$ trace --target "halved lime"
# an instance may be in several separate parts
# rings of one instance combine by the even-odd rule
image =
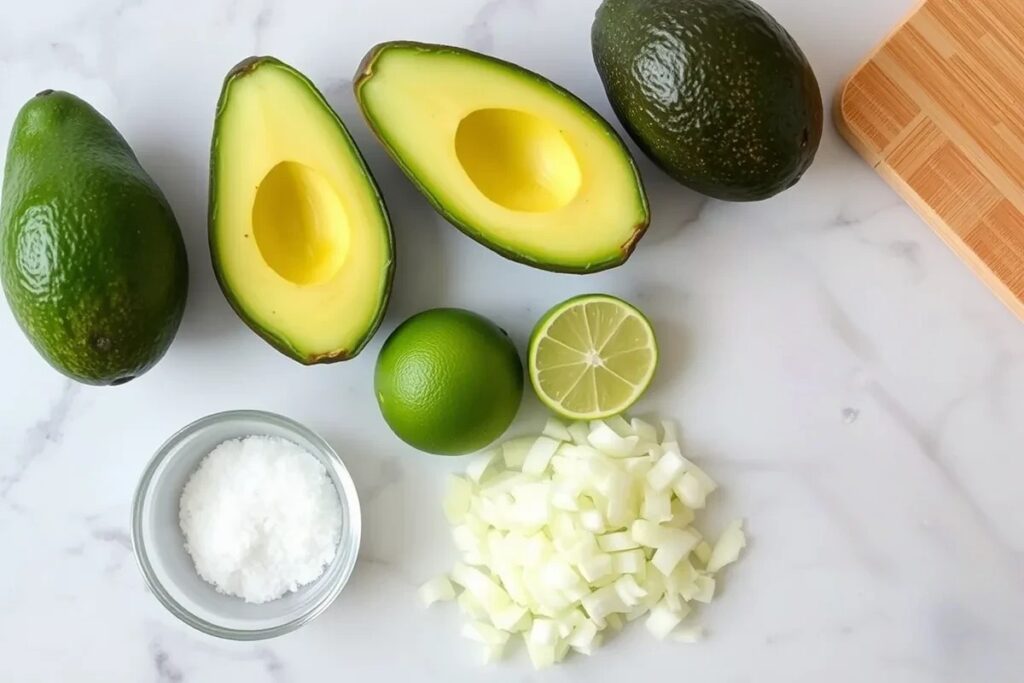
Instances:
[[[649,385],[656,368],[658,353],[652,326],[641,312],[628,303],[610,295],[588,294],[569,299],[548,311],[534,328],[529,345],[529,371],[531,383],[542,402],[562,417],[580,420],[598,419],[621,413],[633,405]]]

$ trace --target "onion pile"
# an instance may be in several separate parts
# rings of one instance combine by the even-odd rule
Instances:
[[[741,521],[731,522],[713,546],[690,524],[717,485],[703,470],[682,455],[674,426],[663,422],[660,440],[657,428],[644,420],[617,418],[568,425],[551,418],[539,437],[513,439],[473,460],[464,476],[453,477],[443,505],[461,559],[448,574],[428,581],[418,591],[424,604],[454,599],[469,618],[462,635],[483,645],[486,662],[499,659],[511,637],[520,633],[535,669],[561,661],[570,650],[589,655],[601,644],[604,630],[646,616],[646,628],[656,637],[691,642],[699,638],[699,628],[680,626],[694,603],[709,603],[715,594],[715,574],[737,558],[745,543]]]

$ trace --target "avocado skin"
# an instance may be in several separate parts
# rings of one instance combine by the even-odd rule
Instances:
[[[282,354],[304,365],[330,364],[350,360],[359,354],[374,336],[383,321],[390,300],[397,260],[394,231],[384,199],[364,157],[341,119],[314,84],[301,72],[278,59],[267,55],[253,55],[243,59],[228,71],[224,79],[216,110],[213,135],[211,144],[208,219],[208,240],[215,277],[226,299],[234,312],[252,331]],[[351,348],[313,355],[306,354],[296,348],[285,338],[264,327],[248,313],[235,294],[232,284],[221,267],[220,251],[216,243],[214,226],[218,201],[217,154],[220,138],[221,115],[228,103],[231,85],[238,79],[254,72],[264,64],[287,70],[303,82],[337,123],[377,200],[387,231],[388,249],[391,257],[387,266],[384,293],[377,312],[360,341]]]
[[[181,232],[166,199],[114,126],[90,105],[70,93],[47,90],[25,103],[14,123],[8,149],[0,210],[0,280],[14,317],[38,352],[57,370],[79,382],[96,385],[122,384],[146,372],[164,355],[177,331],[184,309],[188,285],[187,259]]]
[[[650,224],[650,209],[642,179],[631,154],[619,135],[597,112],[579,98],[542,76],[516,64],[467,49],[448,45],[401,40],[375,44],[361,60],[353,80],[353,90],[367,124],[392,159],[420,191],[439,215],[477,243],[512,261],[546,271],[582,275],[596,273],[623,265],[631,256]],[[604,123],[610,136],[614,137],[633,170],[639,192],[639,198],[643,216],[634,226],[630,238],[620,246],[619,252],[604,260],[581,267],[553,264],[507,247],[482,235],[453,212],[404,162],[391,145],[381,126],[370,114],[363,102],[361,89],[373,74],[377,61],[387,50],[393,48],[411,48],[429,52],[444,52],[486,59],[534,80],[541,85],[568,95],[586,115],[595,117]]]
[[[592,29],[592,45],[595,62],[613,109],[633,139],[657,165],[680,183],[713,198],[736,201],[761,201],[793,186],[812,163],[821,138],[823,118],[821,94],[811,66],[794,40],[767,12],[749,0],[605,0],[598,9]]]

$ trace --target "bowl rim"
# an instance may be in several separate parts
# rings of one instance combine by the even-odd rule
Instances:
[[[333,603],[349,580],[356,564],[361,540],[361,511],[357,490],[349,472],[342,459],[330,444],[318,434],[295,420],[273,412],[253,409],[239,409],[214,413],[197,419],[178,430],[165,440],[150,459],[140,478],[132,499],[131,540],[133,555],[147,585],[163,606],[182,622],[206,634],[221,638],[242,641],[260,640],[279,636],[293,631],[320,615]],[[242,419],[271,424],[296,433],[314,444],[329,461],[340,484],[339,490],[347,521],[342,531],[347,533],[348,541],[339,541],[339,554],[344,543],[349,552],[349,560],[343,565],[336,581],[313,607],[287,622],[271,627],[248,630],[221,626],[195,615],[172,597],[157,577],[149,559],[143,534],[143,509],[154,475],[181,441],[216,424]]]

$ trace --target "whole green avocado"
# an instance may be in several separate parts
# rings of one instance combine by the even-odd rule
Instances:
[[[114,126],[87,103],[70,93],[46,90],[29,100],[18,114],[11,133],[0,200],[0,280],[14,317],[36,349],[55,369],[80,382],[97,385],[120,385],[147,371],[163,356],[175,334],[184,311],[188,282],[187,258],[180,229],[164,196]]]
[[[680,183],[706,195],[724,200],[749,201],[766,199],[794,185],[813,161],[822,133],[823,116],[821,94],[813,70],[795,41],[775,19],[751,0],[603,0],[591,29],[594,61],[614,110],[633,139],[654,162]]]

